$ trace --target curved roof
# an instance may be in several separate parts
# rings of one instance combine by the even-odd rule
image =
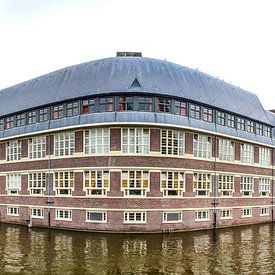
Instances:
[[[65,68],[33,79],[5,89],[1,90],[0,95],[0,116],[62,101],[85,96],[109,93],[131,93],[142,92],[167,95],[184,98],[212,106],[248,117],[264,123],[270,124],[270,121],[258,98],[255,94],[251,93],[208,75],[199,71],[195,70],[169,62],[155,59],[140,57],[113,57],[84,63]],[[141,86],[135,85],[131,86],[136,77]]]

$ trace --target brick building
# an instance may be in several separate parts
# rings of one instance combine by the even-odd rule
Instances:
[[[142,57],[140,53],[118,53],[117,57],[93,61],[59,70],[0,91],[0,221],[36,226],[93,231],[118,232],[161,232],[211,228],[273,221],[274,217],[274,136],[275,114],[264,110],[256,95],[195,70],[164,61]]]

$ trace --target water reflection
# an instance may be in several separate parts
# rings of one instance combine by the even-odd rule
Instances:
[[[78,232],[71,232],[33,228],[31,229],[19,226],[0,224],[0,274],[109,274],[245,274],[275,274],[273,258],[275,250],[274,235],[275,231],[272,224],[258,225],[217,230],[215,234],[211,231],[194,232],[166,235],[143,235],[97,234]]]

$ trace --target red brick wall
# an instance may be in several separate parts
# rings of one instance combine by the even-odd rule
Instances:
[[[185,153],[189,154],[193,154],[193,133],[187,132],[185,134]]]
[[[239,142],[235,142],[235,160],[240,160],[240,143]]]
[[[259,147],[258,146],[254,146],[254,163],[259,163]]]
[[[121,129],[119,128],[111,128],[110,131],[110,150],[113,151],[121,151]]]
[[[75,134],[75,152],[83,152],[83,131],[76,131]]]
[[[21,140],[21,157],[24,158],[28,158],[28,139],[25,139]]]
[[[0,143],[0,160],[5,160],[6,158],[6,143]]]
[[[158,197],[162,196],[162,192],[160,192],[160,184],[161,186],[160,179],[160,173],[158,172],[150,172],[150,191],[148,192],[148,196],[153,197]]]
[[[54,135],[47,135],[46,138],[46,155],[53,155],[54,153]]]
[[[159,152],[160,150],[160,129],[150,129],[150,151]]]

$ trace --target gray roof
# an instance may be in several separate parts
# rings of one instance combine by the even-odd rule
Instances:
[[[109,93],[119,93],[123,92],[132,93],[141,92],[165,95],[179,97],[199,102],[248,117],[255,120],[270,124],[269,117],[255,94],[246,91],[196,70],[165,61],[141,57],[113,57],[89,62],[65,68],[33,79],[0,91],[0,116],[1,116],[57,102],[85,96]],[[142,87],[137,87],[131,88],[131,85],[136,77]]]

